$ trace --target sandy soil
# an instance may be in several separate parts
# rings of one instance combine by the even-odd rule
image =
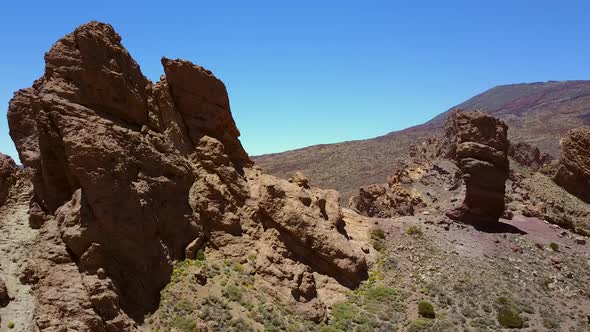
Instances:
[[[30,190],[27,190],[23,193],[10,199],[5,206],[0,208],[0,250],[0,277],[6,282],[9,294],[13,299],[6,308],[0,308],[1,325],[0,331],[21,331],[25,332],[36,331],[33,321],[33,315],[35,308],[35,300],[31,293],[31,286],[21,284],[18,277],[22,264],[26,259],[33,241],[37,237],[38,231],[31,229],[28,224],[28,205]],[[7,326],[11,321],[15,327],[9,330]]]

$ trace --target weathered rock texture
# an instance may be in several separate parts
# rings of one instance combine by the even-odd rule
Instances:
[[[417,208],[426,206],[420,196],[403,187],[399,182],[391,181],[394,177],[393,176],[388,184],[374,184],[360,188],[358,193],[350,198],[349,203],[349,207],[361,214],[370,217],[389,218],[403,216],[410,216],[415,214]]]
[[[17,179],[17,175],[18,169],[14,161],[8,156],[0,153],[0,207],[6,202],[10,192],[10,188],[16,183]]]
[[[507,125],[500,120],[479,111],[468,112],[456,111],[449,116],[445,126],[445,135],[439,144],[438,155],[455,160],[461,170],[466,187],[465,198],[461,206],[448,212],[447,215],[453,219],[468,222],[482,222],[497,221],[503,215],[504,209],[505,183],[508,177],[509,171],[508,153],[509,143],[507,136]]]
[[[584,127],[576,128],[569,131],[561,140],[561,154],[553,175],[553,180],[569,192],[584,201],[590,204],[590,127]]]
[[[548,163],[554,159],[550,155],[545,153],[541,153],[538,148],[527,143],[520,142],[518,143],[511,143],[509,150],[509,156],[517,162],[522,165],[532,169],[533,170],[538,170]]]
[[[7,306],[10,301],[11,300],[5,283],[1,278],[0,280],[0,307],[2,307]]]
[[[317,298],[314,272],[330,276],[352,288],[367,276],[367,264],[360,249],[350,245],[345,235],[337,191],[306,188],[262,173],[255,168],[238,140],[239,132],[232,117],[225,85],[209,71],[184,60],[162,59],[165,75],[154,85],[143,76],[137,64],[121,44],[121,37],[107,24],[91,21],[58,41],[45,56],[46,73],[29,88],[16,92],[8,111],[10,130],[24,165],[33,170],[34,195],[30,212],[43,221],[37,252],[23,273],[23,281],[34,284],[39,304],[35,321],[41,330],[53,331],[72,330],[113,331],[132,330],[145,314],[157,306],[160,291],[170,279],[173,263],[200,248],[219,251],[226,257],[241,260],[255,252],[259,279],[278,300],[290,305],[295,311],[317,322],[325,316],[325,306]]]

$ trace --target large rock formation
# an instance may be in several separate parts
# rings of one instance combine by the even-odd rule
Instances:
[[[507,136],[507,125],[503,122],[480,111],[465,112],[455,111],[449,117],[445,125],[445,135],[439,144],[438,155],[455,160],[461,170],[466,187],[465,198],[461,206],[446,213],[450,218],[467,222],[490,222],[497,221],[503,215],[504,209],[505,183],[508,177],[509,171],[508,153],[509,143]]]
[[[374,184],[360,188],[358,193],[352,196],[349,201],[349,207],[361,214],[370,217],[389,218],[403,216],[409,216],[414,215],[417,209],[424,206],[425,204],[421,197],[410,190],[405,188],[400,183],[395,180],[396,176],[392,176],[388,184]]]
[[[584,201],[590,204],[590,127],[585,126],[573,129],[568,132],[562,139],[560,144],[561,148],[561,154],[552,176],[553,180],[569,192]]]
[[[18,168],[15,163],[13,159],[6,155],[0,153],[0,206],[4,205],[8,197],[10,192],[10,188],[16,183],[17,177]]]
[[[553,157],[546,153],[541,153],[538,148],[527,143],[521,142],[510,144],[509,152],[509,156],[513,159],[520,164],[529,168],[536,171],[543,167],[545,165],[553,160]]]
[[[218,251],[226,257],[242,260],[253,252],[257,254],[256,270],[261,286],[302,315],[317,322],[325,316],[325,307],[317,297],[314,273],[325,274],[352,288],[367,276],[367,264],[360,249],[350,245],[344,232],[338,194],[334,191],[305,188],[261,173],[252,163],[238,140],[239,132],[232,117],[225,85],[209,71],[184,60],[161,59],[165,74],[156,85],[146,79],[121,42],[121,37],[107,24],[91,21],[58,41],[45,56],[46,73],[29,88],[16,92],[8,111],[10,132],[25,166],[33,170],[34,197],[30,207],[37,220],[45,220],[35,254],[21,275],[23,280],[34,285],[39,304],[35,321],[41,330],[53,331],[72,330],[113,331],[132,330],[145,314],[157,306],[160,291],[170,279],[173,263],[200,248]]]

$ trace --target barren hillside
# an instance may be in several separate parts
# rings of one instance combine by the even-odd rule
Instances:
[[[543,151],[558,157],[559,151],[559,139],[567,130],[585,124],[590,124],[590,81],[552,81],[543,83],[518,84],[499,86],[491,89],[464,102],[432,119],[424,124],[371,139],[324,145],[318,145],[282,153],[264,155],[253,158],[266,172],[286,178],[295,171],[301,171],[309,177],[313,185],[340,190],[345,199],[355,190],[364,185],[383,182],[396,166],[399,160],[410,144],[422,141],[427,137],[438,135],[450,110],[460,108],[465,110],[482,109],[505,121],[509,127],[509,138],[514,142],[528,142],[538,147]]]

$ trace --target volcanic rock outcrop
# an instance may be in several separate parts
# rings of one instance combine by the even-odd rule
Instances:
[[[349,207],[361,214],[370,217],[389,218],[403,216],[409,216],[414,215],[417,208],[425,205],[420,196],[414,194],[409,190],[405,188],[396,180],[396,176],[391,176],[388,184],[374,184],[360,188],[358,193],[350,198],[349,203]]]
[[[538,170],[548,163],[553,160],[553,157],[545,153],[541,153],[538,148],[527,143],[520,142],[518,143],[511,143],[509,150],[509,157],[513,158],[516,162],[533,170]]]
[[[578,197],[585,202],[590,203],[590,127],[585,126],[573,129],[568,132],[562,139],[560,144],[561,152],[559,160],[555,167],[555,171],[552,177],[555,182],[572,194]]]
[[[495,222],[501,217],[504,211],[505,182],[508,178],[509,170],[508,152],[509,144],[507,137],[507,125],[503,122],[480,111],[465,112],[458,110],[450,115],[445,125],[445,135],[439,144],[438,155],[455,160],[461,171],[466,187],[465,198],[461,206],[448,212],[448,217],[465,222]]]
[[[349,287],[354,287],[367,277],[367,264],[360,248],[350,245],[344,232],[338,192],[311,188],[266,175],[252,165],[238,138],[240,134],[232,117],[225,85],[209,71],[184,60],[161,59],[165,74],[155,85],[146,79],[121,42],[121,38],[108,23],[89,22],[58,41],[45,56],[45,74],[29,88],[18,91],[10,102],[8,114],[11,135],[24,165],[33,171],[34,196],[30,208],[41,230],[34,257],[25,265],[21,280],[32,284],[39,303],[36,313],[36,324],[43,331],[123,331],[136,329],[136,323],[158,305],[159,291],[169,282],[173,263],[198,249],[215,250],[228,259],[243,260],[254,252],[259,286],[309,319],[317,321],[325,317],[325,305],[318,299],[314,273],[324,274]]]
[[[0,206],[2,206],[6,201],[9,195],[10,189],[16,182],[18,169],[13,159],[6,155],[0,153]]]

